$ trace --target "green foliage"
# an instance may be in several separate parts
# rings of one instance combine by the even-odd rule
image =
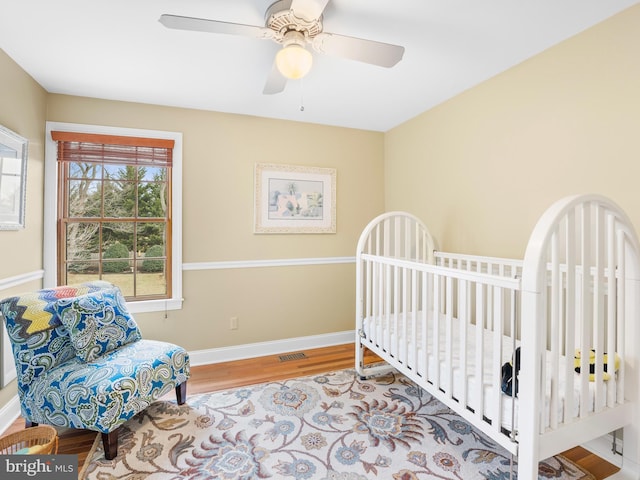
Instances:
[[[105,261],[103,264],[103,273],[121,273],[129,270],[130,268],[128,259],[129,257],[129,251],[126,246],[119,242],[115,242],[107,247],[104,252],[103,257],[105,259],[124,259],[120,261]]]
[[[118,253],[111,253],[111,245],[121,244],[129,252],[144,252],[155,246],[164,246],[166,239],[166,226],[165,221],[168,207],[167,178],[169,169],[162,167],[133,166],[129,165],[97,167],[92,163],[73,162],[72,167],[74,180],[70,185],[70,211],[76,216],[81,218],[104,217],[106,221],[93,223],[84,221],[81,228],[67,229],[67,249],[71,254],[71,258],[85,260],[81,253],[104,251],[104,259],[116,258],[129,259],[128,253],[122,256]],[[124,261],[118,262],[106,262],[103,269],[105,273],[129,272],[130,264]],[[152,271],[163,271],[164,262],[156,258],[149,264]],[[78,272],[85,270],[85,265],[72,265],[72,270]],[[131,222],[136,216],[143,221]],[[158,262],[162,263],[161,267],[157,266]]]
[[[164,258],[160,258],[164,256],[164,250],[163,246],[159,245],[154,245],[149,248],[145,254],[145,258],[142,263],[141,271],[147,273],[155,273],[164,271]]]

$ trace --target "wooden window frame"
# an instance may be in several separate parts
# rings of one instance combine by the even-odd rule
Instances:
[[[45,287],[59,284],[57,262],[59,242],[58,235],[58,192],[61,184],[57,159],[58,142],[52,139],[52,132],[57,131],[58,138],[65,139],[75,133],[86,134],[86,139],[111,142],[113,138],[118,138],[125,144],[129,142],[140,143],[140,138],[145,139],[152,145],[164,147],[173,145],[173,157],[168,195],[168,220],[166,224],[171,233],[165,246],[165,252],[167,259],[167,270],[172,272],[167,278],[167,299],[155,295],[149,298],[139,296],[127,302],[132,312],[170,311],[182,308],[182,133],[175,132],[92,125],[73,124],[57,122],[47,122],[45,142],[45,238],[43,283]]]

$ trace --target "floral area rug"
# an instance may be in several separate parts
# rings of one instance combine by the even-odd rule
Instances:
[[[321,479],[342,480],[389,479],[407,480],[418,479],[509,479],[510,457],[508,453],[399,373],[361,382],[352,369],[325,374],[275,382],[227,391],[191,396],[185,405],[179,406],[172,402],[157,402],[125,424],[120,432],[118,456],[111,461],[105,460],[99,436],[81,474],[83,479],[174,479],[178,478],[239,480],[244,479]],[[563,457],[557,456],[540,463],[539,479],[594,479],[591,475]]]

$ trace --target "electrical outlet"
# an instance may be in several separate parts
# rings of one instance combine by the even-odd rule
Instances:
[[[237,330],[238,328],[238,317],[231,317],[230,320],[230,327],[229,325],[230,330]]]

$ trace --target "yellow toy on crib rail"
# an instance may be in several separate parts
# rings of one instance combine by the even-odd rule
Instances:
[[[595,375],[596,353],[594,349],[591,349],[589,355],[589,381],[595,381]],[[612,376],[607,372],[608,368],[608,356],[606,352],[603,355],[603,380],[609,380]],[[580,373],[581,369],[581,354],[580,350],[576,350],[574,358],[574,368],[577,373]],[[620,361],[620,357],[615,353],[614,364],[614,368],[616,373],[619,368]]]

